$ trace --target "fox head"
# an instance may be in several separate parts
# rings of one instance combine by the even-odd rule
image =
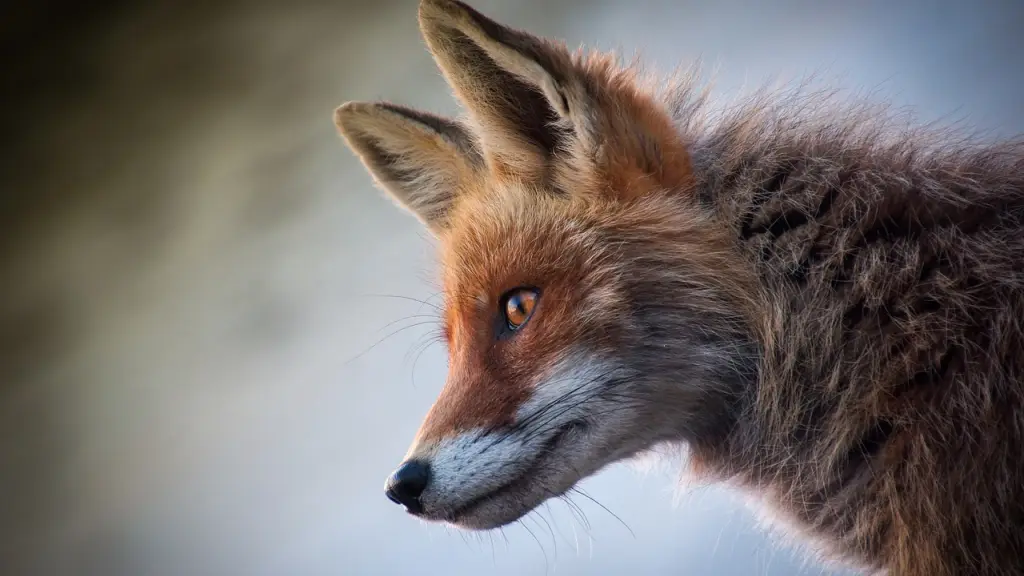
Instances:
[[[683,442],[697,449],[729,432],[745,376],[742,352],[750,342],[750,281],[727,229],[699,198],[700,183],[688,146],[665,108],[609,56],[568,52],[565,46],[496,23],[463,3],[452,0],[424,0],[419,7],[420,28],[432,55],[469,117],[459,121],[389,103],[348,102],[334,112],[337,129],[383,190],[421,221],[438,241],[443,278],[443,325],[449,357],[447,383],[425,418],[402,464],[387,481],[386,494],[421,518],[471,529],[487,529],[509,524],[608,465],[664,442]]]

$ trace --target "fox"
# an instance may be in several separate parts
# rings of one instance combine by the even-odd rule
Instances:
[[[962,132],[911,123],[901,127],[871,107],[833,101],[822,94],[760,92],[717,114],[711,113],[709,92],[692,73],[646,76],[639,62],[626,63],[614,52],[580,49],[500,23],[458,0],[421,0],[417,20],[427,49],[465,113],[455,119],[388,101],[348,101],[333,110],[336,130],[381,190],[436,239],[443,297],[440,320],[448,361],[446,381],[384,489],[386,496],[418,519],[484,532],[516,521],[610,465],[667,445],[686,449],[685,472],[756,495],[801,541],[814,544],[818,558],[869,573],[911,576],[1024,574],[1024,137],[985,141]]]

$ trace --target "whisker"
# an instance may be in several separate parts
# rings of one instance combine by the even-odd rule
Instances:
[[[520,519],[516,522],[519,524],[528,532],[535,541],[540,549],[545,560],[545,575],[549,572],[549,560],[547,554],[542,545],[540,541],[532,530]]]
[[[506,551],[507,553],[509,550],[508,545],[509,547],[509,541],[504,527],[499,528],[499,534],[504,538]]]
[[[603,392],[600,388],[586,395],[582,398],[563,406],[562,408],[539,424],[537,428],[531,433],[526,435],[523,441],[526,442],[531,441],[539,435],[548,433],[550,430],[547,425],[558,420],[563,415],[577,408],[586,402],[600,396]]]
[[[435,324],[432,322],[418,322],[411,325],[406,326],[395,331],[380,339],[374,343],[368,348],[346,361],[342,366],[346,366],[373,350],[377,346],[392,337],[406,330],[420,326]]]
[[[365,297],[388,298],[405,300],[415,302],[424,305],[430,306],[439,312],[443,312],[441,307],[426,300],[422,300],[414,297],[400,295],[382,294],[360,294],[355,297]]]
[[[578,393],[585,391],[590,386],[597,382],[603,381],[610,381],[610,376],[614,369],[592,377],[582,382],[568,391],[550,401],[532,414],[517,423],[517,427],[522,428],[530,425],[534,421],[543,416],[550,410],[555,408]],[[601,388],[597,389],[593,393],[597,393]]]
[[[574,501],[571,498],[568,494],[564,494],[560,497],[567,506],[574,518],[578,518],[586,531],[589,532],[592,528],[588,518],[582,508]]]
[[[374,331],[374,333],[378,333],[389,327],[401,322],[408,320],[420,318],[428,318],[432,319],[437,320],[437,316],[430,314],[414,314],[402,317],[387,323],[382,326]]]
[[[566,497],[562,497],[562,501],[566,503],[567,507],[570,511],[570,515],[572,520],[570,526],[573,532],[573,539],[576,552],[576,556],[579,557],[579,541],[576,529],[576,514],[572,506],[569,504],[570,500]]]
[[[488,536],[490,541],[491,549],[492,562],[492,566],[497,566],[496,560],[496,556],[494,544],[494,540],[493,533],[489,531]]]
[[[532,517],[539,527],[541,522],[543,522],[552,540],[553,548],[552,553],[554,562],[557,562],[557,541],[553,530],[550,523],[543,516],[538,509],[536,514],[529,515]]]
[[[420,346],[413,362],[411,374],[413,388],[415,388],[416,368],[419,360],[426,351],[429,350],[432,345],[437,344],[443,341],[443,338],[436,336],[427,339],[426,343],[424,345]]]
[[[572,390],[549,402],[536,412],[526,417],[516,424],[515,430],[521,430],[537,419],[538,416],[558,405],[559,403],[572,394],[585,388],[590,383],[584,382]],[[513,432],[506,432],[503,434],[498,434],[492,442],[484,448],[484,451],[488,450],[498,443],[507,438]],[[532,438],[528,436],[523,441],[525,442]]]
[[[410,348],[403,357],[403,363],[407,363],[412,354],[418,354],[422,353],[422,350],[433,344],[437,343],[443,339],[439,330],[435,329],[424,333]]]
[[[636,536],[632,529],[617,515],[604,505],[578,487],[574,487],[572,491],[590,500],[603,509],[612,516],[628,530],[635,540]]]

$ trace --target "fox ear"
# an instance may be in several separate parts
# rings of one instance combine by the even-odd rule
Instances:
[[[435,234],[445,229],[449,212],[461,186],[474,179],[482,166],[482,159],[468,133],[457,123],[431,114],[388,103],[348,102],[335,109],[334,120],[339,132],[377,182],[398,204],[411,212]]]
[[[478,126],[485,159],[492,173],[558,185],[578,181],[581,172],[601,178],[599,188],[610,189],[621,195],[631,196],[653,186],[677,188],[691,182],[689,157],[667,113],[637,86],[627,72],[617,69],[611,59],[598,57],[581,61],[570,53],[564,45],[501,25],[458,0],[422,0],[418,11],[422,34],[441,71]]]

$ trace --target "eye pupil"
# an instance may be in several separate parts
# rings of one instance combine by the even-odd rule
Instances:
[[[530,317],[534,309],[537,297],[537,291],[530,289],[518,289],[513,291],[506,297],[504,314],[509,327],[513,329],[517,329],[523,325]]]

